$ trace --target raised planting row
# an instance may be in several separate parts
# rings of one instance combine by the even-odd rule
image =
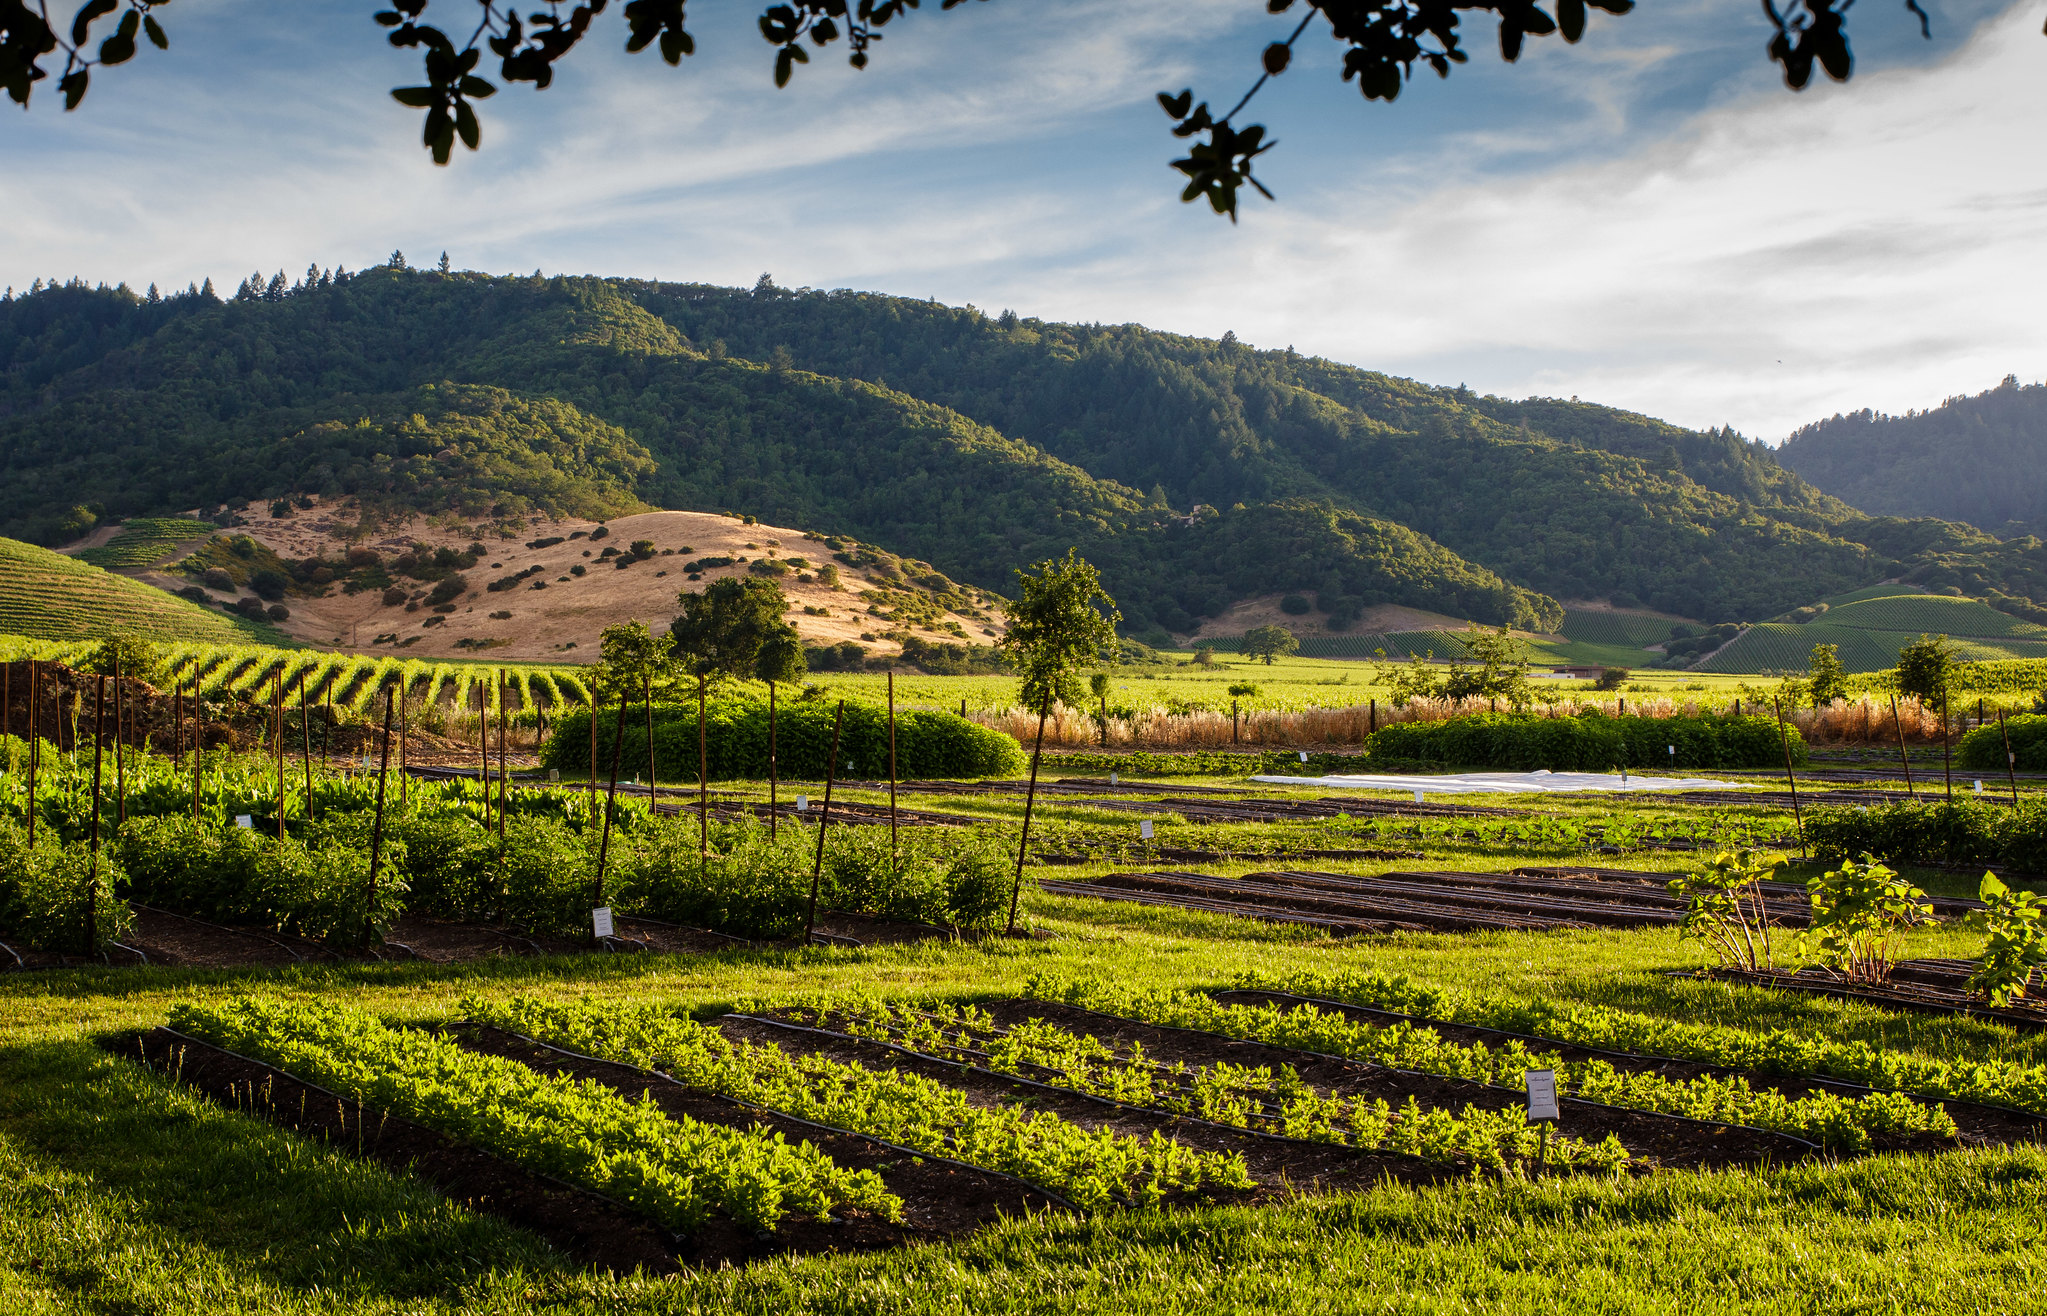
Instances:
[[[1554,1069],[1560,1090],[1595,1103],[1785,1133],[1840,1151],[1867,1150],[1873,1138],[1910,1139],[1921,1135],[1954,1138],[1957,1126],[1944,1109],[1892,1091],[1848,1099],[1827,1091],[1797,1097],[1734,1075],[1672,1080],[1651,1072],[1625,1072],[1604,1059],[1572,1060],[1512,1040],[1493,1045],[1451,1043],[1429,1027],[1403,1022],[1377,1025],[1308,1003],[1295,1005],[1226,1003],[1204,993],[1174,990],[1132,991],[1089,980],[1067,981],[1033,978],[1025,990],[1040,998],[1160,1026],[1183,1028],[1507,1088],[1522,1088],[1528,1069]]]
[[[475,1022],[578,1053],[662,1073],[687,1086],[996,1171],[1054,1190],[1083,1209],[1158,1201],[1171,1191],[1250,1188],[1253,1184],[1241,1158],[1190,1149],[1158,1134],[1144,1140],[1103,1129],[1086,1129],[1055,1114],[1018,1105],[976,1105],[958,1088],[900,1069],[875,1069],[814,1055],[797,1057],[775,1046],[737,1040],[658,1007],[602,1004],[551,1005],[523,996],[497,1002],[471,996],[461,1006]]]
[[[1338,973],[1241,974],[1238,987],[1373,1007],[1428,1021],[1466,1025],[1525,1035],[1534,1040],[1708,1064],[1786,1078],[1813,1076],[1935,1099],[1977,1102],[2047,1116],[2047,1066],[1999,1059],[1931,1058],[1789,1029],[1751,1031],[1719,1025],[1681,1021],[1594,1004],[1525,998],[1420,983],[1404,976],[1357,970]]]
[[[850,1207],[897,1219],[902,1205],[872,1172],[847,1172],[807,1143],[670,1116],[598,1084],[547,1076],[514,1061],[474,1053],[434,1033],[388,1027],[369,1015],[337,1004],[243,997],[220,1003],[180,1003],[171,1011],[172,1028],[394,1115],[402,1116],[520,1165],[622,1202],[678,1232],[696,1231],[715,1213],[755,1229],[771,1229],[788,1213],[820,1218]]]
[[[916,1007],[861,1001],[849,1004],[812,1003],[790,1012],[810,1024],[873,1039],[932,1056],[1122,1102],[1275,1135],[1496,1170],[1538,1159],[1589,1169],[1620,1169],[1630,1161],[1628,1149],[1613,1135],[1595,1144],[1570,1136],[1548,1140],[1527,1121],[1525,1108],[1484,1109],[1467,1103],[1461,1111],[1423,1107],[1414,1094],[1398,1108],[1382,1097],[1346,1096],[1316,1089],[1290,1067],[1164,1063],[1147,1056],[1141,1044],[1118,1046],[1037,1018],[1002,1027],[989,1013],[971,1006]]]

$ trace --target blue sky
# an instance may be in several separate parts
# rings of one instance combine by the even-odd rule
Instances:
[[[934,4],[891,27],[864,74],[825,53],[776,93],[750,4],[693,7],[698,54],[678,68],[622,52],[623,26],[610,14],[545,93],[510,87],[485,104],[485,149],[437,170],[417,144],[418,120],[386,94],[415,75],[409,54],[385,48],[366,3],[281,6],[246,0],[184,0],[166,13],[173,46],[101,75],[82,110],[66,116],[47,86],[0,140],[7,217],[0,285],[56,276],[174,286],[210,275],[224,291],[249,272],[449,255],[459,267],[749,283],[766,269],[784,286],[859,287],[1060,319],[1122,321],[1283,347],[1485,392],[1586,397],[1701,426],[1726,423],[1773,441],[1801,422],[1864,405],[1895,412],[2047,371],[2047,265],[2039,253],[2047,219],[2047,1],[1937,3],[1931,43],[1898,5],[1855,9],[1856,80],[1791,95],[1761,54],[1769,33],[1753,0],[1667,0],[1620,19],[1596,14],[1585,42],[1534,41],[1516,66],[1501,65],[1488,23],[1468,28],[1473,59],[1446,82],[1419,78],[1395,105],[1367,104],[1336,75],[1336,47],[1314,29],[1250,113],[1280,139],[1262,173],[1279,202],[1251,198],[1237,227],[1177,201],[1172,140],[1152,93],[1185,86],[1226,105],[1251,81],[1262,44],[1291,26],[1252,0],[993,0],[941,15]],[[468,5],[435,0],[452,23]]]

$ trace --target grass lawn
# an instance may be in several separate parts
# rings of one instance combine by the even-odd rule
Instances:
[[[1400,936],[1332,942],[1315,933],[1220,917],[1031,895],[1025,911],[1047,940],[799,952],[737,950],[707,957],[613,957],[258,971],[89,971],[0,979],[0,1312],[403,1312],[1444,1311],[1978,1311],[2034,1308],[2047,1156],[2028,1148],[1807,1163],[1763,1172],[1661,1173],[1626,1181],[1474,1179],[1423,1189],[1395,1186],[1256,1209],[1235,1207],[1021,1218],[958,1243],[861,1256],[814,1256],[665,1280],[582,1271],[516,1229],[447,1201],[422,1184],[207,1101],[104,1052],[95,1039],[161,1022],[172,1001],[256,989],[343,997],[406,1021],[448,1018],[464,991],[657,1000],[708,1012],[812,992],[964,998],[1012,993],[1035,971],[1165,985],[1223,984],[1237,971],[1374,967],[1446,984],[1587,1001],[1754,1029],[1790,1027],[1924,1053],[2047,1061],[2047,1041],[1995,1026],[1665,976],[1699,959],[1669,931]],[[1913,935],[1912,954],[1970,954],[1972,934],[1944,928]]]

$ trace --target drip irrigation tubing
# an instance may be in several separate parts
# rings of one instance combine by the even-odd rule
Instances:
[[[858,1139],[891,1151],[1003,1179],[1038,1193],[1083,1217],[1090,1213],[1060,1194],[1044,1186],[1008,1173],[949,1157],[896,1144],[871,1134],[802,1118],[773,1107],[763,1106],[685,1083],[664,1071],[591,1055],[545,1042],[500,1026],[469,1021],[474,1026],[485,1027],[549,1051],[594,1063],[609,1065],[658,1078],[686,1091],[701,1092],[746,1111],[786,1120],[823,1132]]]
[[[306,957],[290,946],[266,934],[247,929],[231,927],[161,908],[131,902],[131,908],[153,914],[177,919],[222,932],[266,942],[292,956],[295,962],[306,963]]]
[[[14,963],[14,971],[25,970],[25,962],[20,954],[5,942],[0,942],[0,952],[4,952],[11,957]]]
[[[1254,1039],[1232,1037],[1206,1030],[1174,1025],[1156,1024],[1055,1001],[1039,1002],[1125,1025],[1131,1024],[1171,1031],[1176,1031],[1295,1053],[1400,1075],[1471,1086],[1490,1092],[1513,1092],[1511,1088],[1457,1077],[1402,1069],[1374,1060],[1340,1056]],[[1559,1092],[1559,1103],[1598,1109],[1624,1111],[1633,1114],[1684,1122],[1710,1128],[1732,1128],[1796,1144],[1801,1148],[1816,1152],[1824,1150],[1821,1145],[1782,1131],[1631,1107],[1615,1106]]]
[[[1867,1095],[1890,1093],[1905,1096],[1925,1104],[1963,1106],[2047,1123],[2047,1115],[1963,1098],[1934,1096],[1903,1088],[1880,1088],[1810,1073],[1771,1074],[1768,1070],[1745,1070],[1719,1063],[1653,1053],[1605,1049],[1538,1034],[1528,1034],[1478,1025],[1411,1015],[1378,1007],[1263,988],[1247,988],[1207,993],[1217,1000],[1233,995],[1265,995],[1345,1011],[1352,1011],[1431,1028],[1450,1027],[1499,1038],[1550,1047],[1563,1047],[1601,1058],[1695,1066],[1723,1076],[1790,1080],[1825,1090]]]

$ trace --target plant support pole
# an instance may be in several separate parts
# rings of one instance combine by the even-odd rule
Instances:
[[[285,824],[285,798],[286,788],[285,765],[283,692],[282,669],[273,676],[272,707],[277,790],[277,809],[276,822],[278,839],[282,841],[286,837]]]
[[[589,824],[594,827],[597,823],[597,809],[595,787],[598,751],[597,718],[599,709],[597,700],[593,693],[588,709],[589,750],[587,764],[587,797]]]
[[[1947,802],[1952,805],[1952,778],[1951,745],[1952,741],[1949,703],[1947,694],[1944,690],[1942,694],[1943,746],[1944,770]]]
[[[1891,698],[1894,724],[1909,798],[1915,794],[1909,759],[1903,734],[1901,713],[1897,696],[1893,694]]]
[[[376,902],[386,795],[386,785],[390,753],[390,736],[395,695],[387,689],[387,699],[383,725],[377,798],[374,819],[370,865],[363,912],[363,944],[367,944],[370,937]]]
[[[1029,828],[1035,796],[1035,786],[1039,771],[1045,723],[1049,714],[1050,698],[1049,694],[1042,706],[1031,764],[1030,775],[1007,925],[1007,932],[1013,934],[1028,843]]]
[[[1798,833],[1802,861],[1808,857],[1802,827],[1802,815],[1788,745],[1788,737],[1783,714],[1781,701],[1773,698],[1773,702],[1780,730],[1780,744],[1782,748]]]
[[[2007,760],[2007,768],[2013,806],[2016,813],[2019,803],[2015,774],[2015,756],[2012,751],[2006,726],[2004,710],[2000,707],[1998,720]]]
[[[844,704],[842,699],[836,706],[831,753],[826,763],[825,790],[815,854],[812,885],[809,896],[805,938],[806,947],[813,940],[821,880],[821,873],[835,769],[839,751]]]
[[[302,766],[305,785],[305,799],[304,816],[309,821],[313,815],[313,779],[310,763],[310,723],[304,672],[299,675],[299,697],[301,706]]]
[[[508,689],[505,674],[500,668],[498,683],[498,781],[497,826],[501,860],[505,849],[506,839],[506,818],[508,799],[508,775],[506,749],[508,734],[507,713]]]
[[[32,658],[29,662],[29,698],[28,721],[29,745],[27,817],[27,843],[32,850],[34,845],[37,808],[37,772],[39,764],[40,735],[39,730],[39,707],[40,675],[37,661]]]
[[[706,683],[706,677],[699,674],[699,791],[700,877],[707,877],[708,861],[708,840],[707,819],[708,813],[707,780]],[[652,746],[650,737],[649,753],[652,760]]]
[[[648,768],[650,797],[650,813],[658,802],[658,781],[654,743],[654,717],[651,692],[651,672],[643,673],[643,701],[645,714],[647,751],[649,760]]]
[[[622,689],[615,729],[609,788],[606,797],[598,860],[593,907],[601,907],[603,903],[605,869],[608,856],[608,843],[615,807],[616,791],[627,699]],[[593,704],[592,716],[594,725],[595,709]]]
[[[114,702],[117,809],[117,828],[125,823],[125,778],[123,728],[123,716],[125,705],[122,688],[120,657],[117,652],[114,658]]]
[[[768,759],[770,790],[770,810],[769,817],[771,841],[777,837],[777,722],[776,683],[769,681],[770,742]]]
[[[889,781],[891,857],[897,855],[898,837],[896,722],[893,689],[894,674],[892,670],[887,675],[888,726],[889,736]],[[892,857],[892,868],[896,864]]]
[[[100,845],[100,799],[104,730],[103,721],[106,681],[105,675],[99,675],[96,684],[95,713],[95,748],[92,791],[90,860],[85,896],[84,953],[90,955],[97,943],[98,862]]]
[[[193,714],[194,736],[192,765],[193,817],[195,824],[199,821],[201,813],[201,763],[203,752],[203,706],[200,695],[200,679],[196,674],[194,678]]]

